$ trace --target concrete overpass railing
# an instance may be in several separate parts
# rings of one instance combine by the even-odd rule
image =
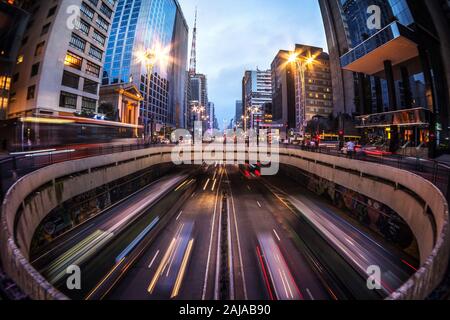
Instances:
[[[398,213],[410,227],[417,239],[420,251],[421,267],[411,279],[389,297],[391,299],[422,299],[428,296],[442,280],[447,270],[450,250],[450,243],[448,205],[442,193],[430,182],[410,172],[382,165],[293,149],[280,148],[280,163],[294,166],[341,186],[355,191],[387,205]],[[2,207],[0,238],[0,251],[5,271],[12,277],[25,292],[35,299],[64,299],[65,297],[52,287],[28,262],[29,251],[33,234],[40,223],[49,212],[65,201],[90,190],[157,164],[171,162],[172,147],[168,146],[95,157],[60,163],[38,170],[22,178],[7,192]]]

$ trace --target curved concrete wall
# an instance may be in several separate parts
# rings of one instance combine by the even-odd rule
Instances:
[[[0,252],[4,269],[13,280],[29,295],[35,299],[62,299],[66,298],[50,285],[28,262],[29,251],[33,235],[38,226],[48,213],[64,202],[76,196],[111,182],[155,165],[171,162],[170,148],[154,148],[130,152],[120,153],[60,163],[38,170],[20,179],[6,194],[2,207],[2,214],[0,224]],[[18,215],[18,209],[23,208],[22,214]],[[26,198],[33,193],[33,197]]]
[[[447,270],[450,251],[450,236],[448,206],[447,201],[439,189],[430,182],[410,172],[382,165],[362,161],[352,160],[315,153],[311,153],[293,149],[282,149],[281,153],[280,162],[294,166],[345,187],[360,193],[385,204],[398,213],[410,227],[416,237],[418,242],[422,266],[414,276],[403,286],[391,295],[390,299],[424,299],[440,284]],[[427,215],[430,210],[433,216]]]
[[[49,212],[63,202],[75,196],[154,165],[171,162],[171,147],[161,147],[61,163],[39,170],[19,180],[8,192],[2,207],[0,238],[1,257],[6,271],[31,297],[38,299],[60,299],[64,297],[47,283],[32,267],[27,260],[32,237],[37,227]],[[447,269],[450,247],[448,219],[448,205],[443,195],[434,185],[420,177],[409,172],[381,165],[291,149],[281,148],[280,162],[294,166],[345,187],[356,191],[387,205],[399,213],[411,228],[418,241],[422,265],[419,271],[401,288],[389,298],[396,299],[422,299],[429,295],[441,281]],[[17,214],[22,204],[23,210],[21,215]],[[34,192],[42,188],[39,194]],[[59,179],[66,176],[70,179]],[[26,198],[33,193],[33,197]]]

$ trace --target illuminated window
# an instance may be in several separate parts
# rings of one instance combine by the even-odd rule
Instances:
[[[5,90],[9,90],[10,88],[11,78],[6,76],[0,76],[0,89]]]
[[[80,57],[76,55],[69,52],[66,55],[65,61],[64,63],[65,65],[76,69],[81,70],[82,66],[83,59]]]
[[[17,59],[17,64],[21,64],[24,60],[24,56],[23,55],[19,55]]]

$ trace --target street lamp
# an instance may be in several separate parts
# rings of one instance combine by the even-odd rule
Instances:
[[[148,129],[149,115],[150,111],[149,109],[151,78],[155,64],[159,62],[166,62],[169,58],[170,47],[162,48],[161,45],[157,44],[152,49],[148,49],[137,51],[136,55],[138,62],[144,64],[146,68],[147,72],[147,79],[146,84],[147,88],[146,93],[147,97],[145,107],[145,112],[144,135],[147,140],[148,134]],[[154,140],[153,139],[153,127],[154,117],[155,116],[151,115],[150,141]]]
[[[315,57],[311,56],[305,57],[293,52],[288,58],[288,63],[292,64],[295,63],[296,67],[299,71],[300,75],[301,88],[302,92],[302,96],[303,108],[301,118],[302,116],[301,123],[301,132],[304,136],[304,130],[306,126],[306,106],[307,102],[306,89],[306,77],[305,75],[307,67],[313,65],[315,61]],[[296,81],[298,75],[295,71],[295,75]]]
[[[195,104],[191,109],[192,113],[194,114],[193,129],[193,141],[195,144],[195,122],[198,120],[196,119],[201,119],[201,117],[203,113],[206,110],[205,107],[198,104]]]

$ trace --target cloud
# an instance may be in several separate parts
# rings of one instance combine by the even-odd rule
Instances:
[[[220,124],[233,118],[235,113],[235,101],[241,99],[242,79],[245,70],[258,68],[267,70],[279,49],[292,49],[297,42],[326,48],[325,34],[319,8],[317,1],[309,0],[285,0],[281,1],[265,0],[179,0],[181,6],[192,32],[195,8],[197,4],[198,10],[197,70],[208,76],[208,92],[210,101],[214,102],[216,106],[216,113]]]

